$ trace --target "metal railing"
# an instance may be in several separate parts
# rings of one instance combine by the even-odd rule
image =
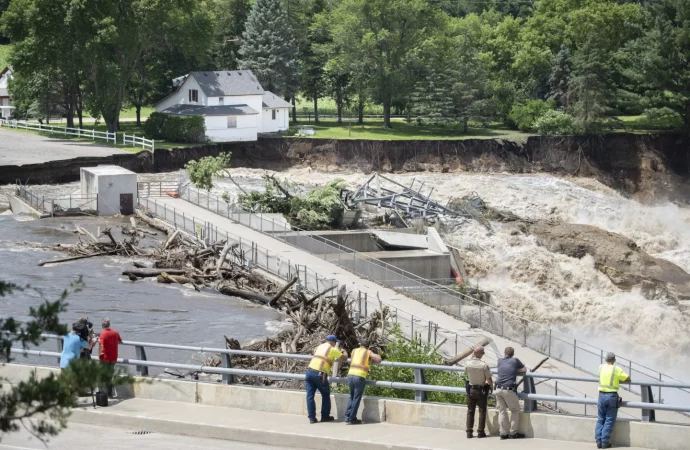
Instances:
[[[123,145],[140,146],[145,149],[149,149],[152,153],[155,149],[155,140],[151,139],[146,139],[146,138],[134,135],[129,135],[123,132]]]
[[[98,201],[97,196],[93,196],[71,195],[62,197],[54,198],[36,195],[23,186],[18,186],[18,196],[40,212],[45,214],[49,214],[53,217],[57,216],[78,215],[82,214],[93,215],[97,214],[98,206]]]
[[[0,119],[2,122],[2,126],[10,128],[23,129],[56,134],[81,138],[90,138],[93,140],[99,139],[108,142],[116,143],[116,133],[113,133],[105,131],[98,131],[94,129],[89,129],[65,127],[46,125],[39,123],[33,123],[8,119]]]
[[[280,372],[259,371],[248,369],[233,369],[232,355],[302,360],[310,360],[312,356],[294,354],[225,349],[141,342],[124,341],[122,345],[135,347],[137,359],[118,358],[118,364],[135,365],[140,376],[148,376],[148,367],[158,367],[222,375],[222,384],[234,384],[234,375],[305,380],[305,375]],[[415,402],[427,402],[425,392],[444,392],[460,394],[466,394],[465,388],[426,384],[424,372],[430,370],[459,372],[465,369],[459,367],[383,361],[380,365],[415,370],[415,383],[401,383],[382,380],[367,380],[367,385],[399,389],[415,390]],[[568,380],[581,382],[598,383],[599,379],[592,377],[580,377],[534,372],[523,374],[525,379],[523,392],[518,394],[524,401],[524,412],[531,412],[537,409],[536,402],[554,402],[593,405],[597,405],[597,399],[566,396],[543,395],[537,394],[535,380],[542,379]],[[690,413],[690,406],[680,406],[655,403],[652,393],[652,387],[662,387],[670,389],[690,389],[690,384],[653,382],[632,382],[628,384],[639,386],[644,394],[641,402],[623,402],[621,407],[641,409],[643,422],[655,422],[655,410]],[[199,352],[211,352],[220,354],[222,367],[184,364],[147,360],[146,348],[157,348]],[[12,353],[26,356],[53,357],[59,360],[62,348],[62,336],[47,335],[43,337],[57,339],[58,352],[12,348]],[[328,380],[335,383],[348,383],[345,378],[333,377]]]
[[[314,236],[307,231],[292,226],[290,231],[280,222],[266,218],[265,214],[250,213],[240,210],[218,198],[187,185],[180,185],[179,197],[203,208],[320,257],[362,277],[382,284],[447,313],[471,325],[521,344],[533,350],[589,373],[596,373],[599,365],[603,364],[606,350],[584,342],[543,324],[529,320],[503,308],[483,302],[462,293],[456,288],[425,279],[383,261],[372,258],[321,236]],[[617,356],[618,362],[635,380],[681,382],[675,378],[621,356]],[[686,403],[690,403],[690,390],[684,390],[682,396]],[[631,392],[641,395],[642,391],[632,388]],[[657,396],[664,398],[660,388]]]
[[[177,194],[178,188],[178,181],[162,181],[158,182],[137,182],[138,198],[159,197],[163,197],[167,196],[172,192]]]

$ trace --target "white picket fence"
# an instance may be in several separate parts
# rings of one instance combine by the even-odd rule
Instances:
[[[105,131],[99,131],[92,129],[87,129],[64,127],[53,126],[23,121],[19,121],[10,119],[0,119],[0,124],[4,127],[21,129],[34,130],[42,132],[58,134],[83,138],[87,138],[103,140],[110,142],[116,143],[116,133],[112,133]]]
[[[152,139],[147,139],[139,136],[123,134],[123,145],[140,146],[143,148],[148,149],[153,152],[155,148],[155,141]]]

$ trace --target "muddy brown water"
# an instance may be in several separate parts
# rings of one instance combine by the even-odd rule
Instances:
[[[27,320],[29,307],[39,305],[44,299],[55,300],[70,283],[82,275],[85,286],[81,292],[70,294],[68,301],[68,311],[60,316],[63,322],[70,324],[79,317],[88,317],[99,332],[101,318],[108,317],[125,340],[224,348],[224,334],[244,342],[272,334],[282,317],[272,309],[255,305],[241,299],[221,295],[210,290],[196,292],[190,287],[157,284],[153,278],[132,282],[121,275],[122,268],[131,267],[132,259],[121,257],[101,257],[39,267],[39,261],[65,256],[65,254],[29,248],[17,245],[21,241],[49,243],[76,243],[78,238],[72,231],[77,223],[95,234],[97,228],[112,227],[115,237],[119,240],[118,227],[129,222],[123,219],[103,218],[63,218],[32,220],[18,216],[0,216],[0,280],[30,287],[0,299],[0,316]],[[192,352],[157,349],[148,349],[148,359],[183,363],[202,360],[204,356]],[[121,347],[122,357],[135,357],[133,347]],[[40,346],[45,349],[55,351],[56,343],[49,341]],[[41,358],[43,364],[55,364],[54,358]],[[153,239],[149,239],[148,244],[156,243]],[[22,356],[16,362],[26,361]]]

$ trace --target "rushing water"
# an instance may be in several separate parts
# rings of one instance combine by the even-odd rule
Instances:
[[[107,316],[125,340],[132,340],[197,346],[224,347],[224,335],[235,338],[242,342],[272,334],[272,327],[282,318],[274,310],[256,305],[243,300],[208,291],[196,292],[192,287],[157,284],[153,278],[132,282],[121,275],[122,268],[131,267],[131,260],[123,257],[101,257],[39,267],[38,261],[66,256],[58,253],[19,246],[15,243],[22,241],[49,243],[77,243],[77,237],[72,231],[77,223],[95,234],[97,228],[112,227],[114,234],[118,226],[129,223],[123,219],[105,218],[64,218],[33,220],[12,216],[0,216],[0,279],[20,285],[30,285],[28,289],[0,299],[0,315],[26,319],[29,307],[42,303],[42,298],[53,300],[81,274],[86,287],[80,292],[71,294],[68,299],[68,311],[60,316],[65,323],[71,323],[79,317],[87,317],[94,323],[96,331],[100,331],[100,320]],[[149,359],[184,362],[201,357],[190,352],[176,352],[165,350],[147,350]],[[135,356],[132,347],[123,347],[124,356]],[[45,343],[42,348],[54,351],[55,343]]]

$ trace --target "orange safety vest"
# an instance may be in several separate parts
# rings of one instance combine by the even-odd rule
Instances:
[[[371,366],[370,359],[371,351],[361,346],[360,348],[353,350],[351,357],[351,361],[349,370],[348,375],[358,376],[366,379],[370,371]]]
[[[330,356],[332,348],[330,344],[326,342],[318,346],[315,351],[312,359],[309,365],[309,368],[317,371],[325,373],[330,373],[332,365],[334,361]]]

